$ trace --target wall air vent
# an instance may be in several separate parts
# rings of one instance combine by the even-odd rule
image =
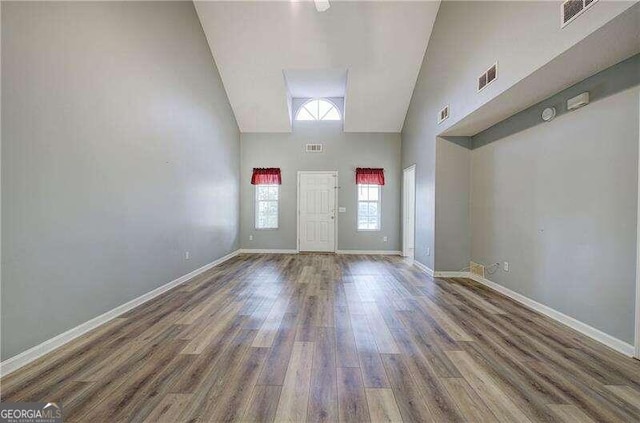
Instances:
[[[447,105],[439,112],[438,117],[438,124],[442,123],[445,120],[449,117],[449,106]]]
[[[497,64],[495,64],[487,71],[486,76],[487,74],[487,84],[488,84],[494,81],[497,77]]]
[[[319,153],[323,151],[323,144],[306,144],[305,147],[305,152],[310,153]]]
[[[497,72],[497,62],[493,65],[478,78],[478,92],[483,89],[492,82],[496,80],[498,75]]]
[[[487,77],[486,73],[483,73],[478,79],[478,91],[482,90],[486,85],[487,83]]]
[[[563,2],[561,6],[561,28],[565,26],[574,20],[591,6],[599,0],[568,0]]]

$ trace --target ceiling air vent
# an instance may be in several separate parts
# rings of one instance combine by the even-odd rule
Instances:
[[[438,117],[438,124],[442,123],[443,121],[449,117],[449,106],[447,105],[439,112]]]
[[[321,144],[306,144],[305,147],[305,152],[310,153],[319,153],[323,151],[323,145]]]
[[[596,0],[568,0],[563,2],[561,6],[561,27],[565,26],[571,22],[595,3],[598,1]]]
[[[483,89],[492,82],[497,79],[497,63],[494,64],[478,78],[478,92]]]

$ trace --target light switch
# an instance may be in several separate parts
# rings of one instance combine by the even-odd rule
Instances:
[[[339,207],[338,210],[339,213],[346,213],[346,207]]]

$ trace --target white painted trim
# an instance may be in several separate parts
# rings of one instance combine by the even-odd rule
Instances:
[[[635,348],[634,355],[636,358],[640,358],[640,156],[639,158],[638,181],[638,193],[637,216],[637,239],[636,262],[636,289],[635,312]]]
[[[503,286],[489,280],[473,274],[469,272],[434,272],[435,276],[443,278],[450,277],[459,277],[471,279],[489,288],[502,294],[535,311],[553,319],[627,356],[633,356],[635,351],[634,346],[603,332],[576,319],[509,289]]]
[[[393,250],[336,250],[335,254],[350,255],[348,254],[369,255],[399,255],[403,254],[399,251]],[[297,254],[300,252],[295,249],[242,249],[237,252],[243,254]],[[327,252],[316,252],[321,254]],[[310,254],[315,252],[309,251]]]
[[[469,278],[474,280],[516,301],[569,327],[627,356],[633,356],[634,350],[633,346],[621,340],[603,332],[576,319],[509,289],[485,278],[475,275],[469,274]]]
[[[451,271],[434,271],[432,276],[439,278],[468,278],[469,276],[469,272]]]
[[[414,164],[404,169],[403,168],[402,190],[402,214],[402,252],[403,256],[411,259],[415,259],[415,241],[416,237],[415,232],[417,211],[416,192],[416,164]],[[409,230],[406,225],[407,217],[407,190],[405,184],[406,177],[409,172],[413,172],[413,207],[412,226],[411,230],[413,231],[413,251],[411,254],[407,246],[407,237]]]
[[[0,299],[2,295],[2,265],[3,260],[2,259],[2,226],[0,223]],[[1,159],[2,143],[1,118],[2,114],[0,109],[0,192],[2,187],[1,176],[2,174],[1,169],[2,157]],[[3,222],[1,217],[2,213],[2,195],[0,195],[0,222]],[[0,339],[2,339],[2,335],[1,324],[0,327]],[[0,362],[0,377],[2,374],[2,366]],[[0,316],[2,316],[1,301],[0,302]],[[0,9],[0,22],[2,21],[1,16],[1,6]],[[0,52],[1,54],[1,37],[0,35]],[[2,67],[1,64],[2,60],[0,60],[0,71]],[[1,83],[0,85],[0,99],[1,97]],[[1,74],[0,76],[0,82],[1,80]],[[0,59],[2,57],[0,54]],[[0,105],[1,107],[1,100]],[[1,30],[0,33],[1,36]]]
[[[413,262],[414,267],[415,266],[426,273],[431,277],[435,276],[434,275],[434,271],[425,265],[415,260]]]
[[[172,281],[138,297],[88,321],[27,350],[0,363],[0,375],[3,377],[28,364],[48,353],[81,336],[90,331],[164,293],[171,289],[188,281],[202,273],[238,255],[240,249],[233,252],[195,270]]]
[[[337,250],[335,254],[350,255],[397,255],[401,256],[403,252],[394,250]]]
[[[241,254],[297,254],[300,252],[295,249],[242,249],[238,251]]]

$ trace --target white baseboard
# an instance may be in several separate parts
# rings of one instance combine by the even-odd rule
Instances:
[[[413,262],[414,267],[415,266],[430,276],[430,277],[434,277],[434,271],[425,265],[415,260]]]
[[[634,346],[599,330],[591,326],[565,314],[496,283],[476,275],[469,274],[470,278],[526,306],[559,322],[601,343],[623,354],[632,357],[636,351]]]
[[[468,278],[470,274],[469,272],[451,271],[434,271],[433,274],[434,277],[443,278]]]
[[[293,249],[240,249],[238,253],[245,254],[296,254],[301,253],[297,250]],[[336,250],[336,254],[342,254],[347,255],[347,254],[370,255],[402,255],[401,251],[373,250]],[[311,250],[309,253],[313,253]]]
[[[0,376],[3,377],[28,364],[48,353],[119,316],[179,285],[184,283],[196,276],[238,255],[240,249],[233,252],[195,270],[132,300],[67,331],[4,361],[0,363]]]
[[[292,249],[241,249],[240,248],[239,253],[244,254],[299,254],[298,250]]]
[[[335,254],[351,255],[349,254],[358,255],[402,255],[401,251],[389,250],[337,250]]]
[[[439,272],[435,271],[433,277],[450,278],[454,277],[469,278],[516,301],[521,304],[535,311],[553,319],[617,351],[627,356],[633,357],[635,352],[635,347],[628,343],[603,332],[591,326],[565,314],[489,280],[468,272]]]

